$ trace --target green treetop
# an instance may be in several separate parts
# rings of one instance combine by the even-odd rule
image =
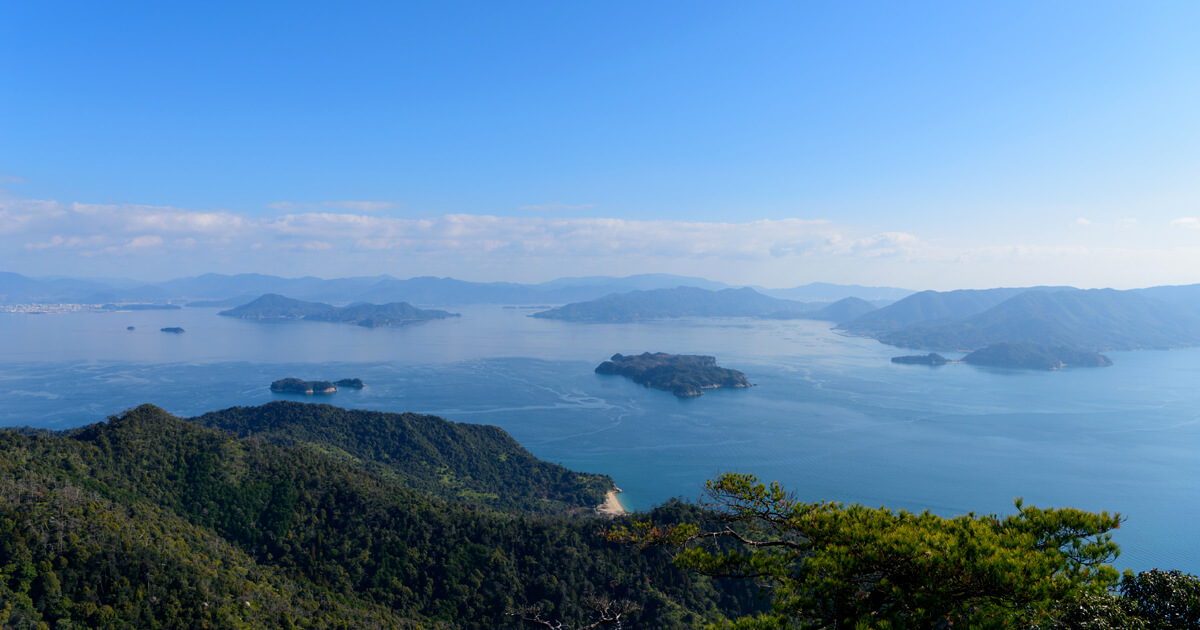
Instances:
[[[1117,584],[1119,574],[1108,563],[1120,552],[1108,533],[1120,526],[1121,516],[1066,508],[1042,510],[1016,502],[1017,514],[1006,516],[969,514],[953,518],[830,502],[802,503],[776,483],[762,484],[753,475],[729,473],[706,483],[704,503],[720,515],[724,527],[706,531],[695,525],[660,527],[645,522],[613,531],[609,538],[646,545],[673,545],[679,549],[675,564],[708,576],[756,578],[771,591],[771,612],[722,626],[735,629],[838,628],[1030,627],[1052,617],[1056,602],[1085,593],[1103,593]]]

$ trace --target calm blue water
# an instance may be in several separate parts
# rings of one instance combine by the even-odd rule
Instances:
[[[866,339],[841,337],[819,322],[719,320],[608,325],[571,324],[525,318],[526,311],[477,306],[463,311],[463,318],[400,329],[368,329],[345,325],[297,322],[266,324],[217,317],[214,310],[0,316],[0,424],[65,428],[93,422],[147,401],[184,416],[235,405],[253,405],[284,397],[268,391],[270,381],[289,376],[311,379],[363,378],[366,389],[342,392],[320,400],[345,407],[431,413],[457,421],[500,425],[540,458],[615,477],[627,508],[642,509],[674,496],[697,497],[702,481],[728,469],[755,473],[763,480],[780,480],[806,500],[830,499],[954,515],[966,512],[1011,512],[1013,497],[1024,496],[1027,504],[1116,511],[1129,517],[1116,539],[1124,549],[1117,565],[1140,570],[1156,567],[1200,571],[1200,350],[1110,354],[1116,364],[1108,369],[1026,372],[951,365],[936,368],[890,364],[897,350]],[[758,387],[746,390],[718,391],[688,401],[591,370],[612,353],[648,351],[714,354],[722,365],[743,370]],[[183,326],[183,335],[160,333],[163,326]]]

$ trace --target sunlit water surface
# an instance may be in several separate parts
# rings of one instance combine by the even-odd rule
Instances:
[[[256,405],[275,399],[314,400],[270,393],[269,382],[286,376],[313,379],[363,378],[368,387],[318,399],[342,407],[432,413],[456,421],[500,425],[540,458],[615,478],[627,508],[644,509],[674,496],[696,498],[702,481],[728,469],[755,473],[763,480],[779,480],[807,500],[829,499],[949,514],[1012,511],[1012,498],[1023,495],[1027,504],[1118,511],[1129,519],[1115,537],[1124,549],[1117,566],[1142,570],[1156,567],[1200,571],[1200,351],[1111,353],[1112,368],[1035,372],[952,365],[938,367],[895,365],[888,358],[902,352],[874,341],[837,335],[821,322],[726,319],[623,324],[574,324],[527,318],[528,310],[471,306],[461,318],[409,327],[373,329],[315,322],[262,323],[218,317],[215,309],[47,315],[0,314],[0,425],[27,425],[57,429],[83,425],[148,401],[184,417],[236,405]],[[744,371],[757,386],[684,400],[622,379],[593,374],[593,367],[612,354],[644,351],[711,354],[724,366]],[[166,325],[185,328],[179,336],[158,331]]]

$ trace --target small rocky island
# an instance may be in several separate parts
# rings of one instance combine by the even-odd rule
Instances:
[[[743,372],[735,370],[718,367],[714,357],[699,355],[677,355],[647,352],[640,355],[628,355],[614,354],[611,359],[600,364],[594,371],[599,374],[621,375],[645,386],[671,392],[680,397],[692,397],[704,394],[703,390],[721,387],[743,388],[752,386]]]
[[[165,327],[160,329],[161,332],[177,334],[181,334],[185,332],[183,328],[179,327]]]
[[[949,362],[946,358],[939,354],[935,353],[930,353],[926,355],[910,355],[893,357],[890,362],[901,364],[943,365]]]
[[[271,391],[280,393],[317,394],[331,394],[337,392],[339,387],[345,387],[357,389],[361,389],[365,386],[361,379],[343,379],[335,382],[325,381],[307,381],[296,378],[286,378],[272,382],[270,387]]]

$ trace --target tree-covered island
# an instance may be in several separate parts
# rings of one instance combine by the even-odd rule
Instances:
[[[401,326],[432,320],[459,317],[460,314],[439,310],[417,308],[406,302],[401,302],[379,305],[362,303],[339,307],[323,303],[301,301],[274,294],[265,294],[252,302],[217,313],[222,316],[256,320],[301,319],[319,321],[352,323],[366,327]]]
[[[971,352],[959,360],[949,360],[937,353],[892,357],[891,362],[901,364],[942,365],[949,363],[965,363],[980,366],[1043,370],[1055,370],[1065,367],[1104,367],[1112,365],[1112,361],[1103,354],[1066,347],[1051,347],[1039,344],[1027,343],[995,343]]]
[[[936,353],[930,353],[926,355],[909,355],[894,357],[891,360],[892,363],[906,364],[937,365],[944,365],[949,361],[943,356]]]
[[[640,355],[628,355],[614,354],[611,359],[600,364],[594,371],[598,374],[611,374],[624,376],[645,386],[671,392],[680,397],[691,397],[703,394],[703,390],[724,387],[744,388],[752,386],[743,372],[735,370],[718,367],[714,357],[699,355],[677,355],[647,352]]]
[[[1065,367],[1104,367],[1112,365],[1112,361],[1103,354],[1066,347],[1053,347],[1029,343],[999,343],[986,346],[965,356],[963,362],[976,365],[1032,369],[1056,370]]]
[[[333,382],[321,380],[315,381],[308,381],[297,378],[285,378],[272,382],[270,387],[271,391],[281,393],[316,394],[328,394],[337,393],[339,386],[354,389],[362,389],[364,385],[363,381],[357,378],[349,379],[343,379]]]

